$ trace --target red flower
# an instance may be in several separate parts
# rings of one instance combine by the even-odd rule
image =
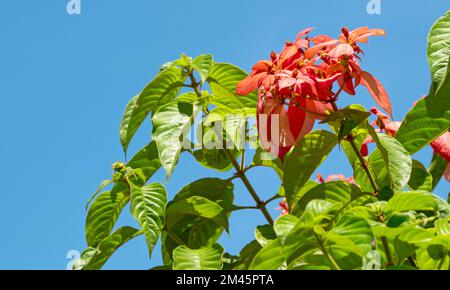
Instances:
[[[385,35],[383,30],[362,27],[350,32],[344,28],[341,36],[337,40],[324,35],[311,38],[308,35],[312,28],[306,29],[299,33],[294,42],[287,42],[279,55],[272,51],[270,59],[261,61],[254,65],[249,76],[239,83],[236,90],[237,95],[246,95],[258,89],[258,121],[260,138],[263,148],[276,154],[282,159],[292,146],[298,144],[302,137],[312,130],[316,119],[322,119],[325,115],[327,110],[332,110],[332,103],[336,101],[341,91],[354,95],[356,87],[360,84],[365,86],[380,106],[390,114],[392,113],[388,96],[381,83],[370,74],[361,69],[358,61],[362,52],[357,43],[366,42],[369,36],[378,35]],[[332,91],[335,83],[339,84],[341,88],[336,92]]]

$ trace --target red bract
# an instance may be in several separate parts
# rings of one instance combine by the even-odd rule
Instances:
[[[359,62],[360,56],[363,52],[357,44],[361,42],[366,42],[369,36],[385,35],[383,30],[362,27],[350,32],[345,28],[337,40],[323,34],[312,39],[308,35],[312,28],[306,29],[298,34],[295,42],[287,42],[279,55],[272,51],[270,59],[261,61],[254,65],[249,76],[239,83],[235,92],[239,95],[245,95],[258,90],[258,125],[262,147],[267,150],[277,154],[281,158],[308,133],[312,130],[316,119],[321,119],[326,116],[326,112],[333,109],[331,104],[336,101],[342,91],[355,95],[355,88],[361,84],[366,87],[377,103],[387,112],[392,115],[391,105],[386,92],[379,81],[369,73],[361,69]],[[335,83],[339,84],[339,89],[335,92],[333,88]]]
[[[289,209],[286,199],[282,199],[284,200],[279,203],[279,207],[276,209],[281,211],[281,215],[285,215],[289,214]]]
[[[330,175],[325,179],[323,178],[321,174],[317,174],[316,182],[323,183],[333,181],[344,181],[355,184],[355,181],[353,177],[349,177],[349,178],[346,177],[342,174],[336,174]]]

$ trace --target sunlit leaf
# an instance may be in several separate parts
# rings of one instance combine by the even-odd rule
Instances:
[[[219,244],[215,244],[212,246],[207,248],[195,249],[191,249],[185,246],[180,246],[175,249],[173,253],[173,260],[174,258],[173,267],[174,270],[220,270],[222,267],[222,258],[224,250]]]
[[[145,185],[141,187],[131,184],[131,203],[130,208],[132,214],[136,219],[145,235],[150,257],[157,242],[164,223],[164,218],[165,208],[167,201],[167,195],[164,186],[158,183],[152,183],[154,184]]]
[[[300,144],[289,153],[284,164],[284,181],[283,183],[286,191],[285,194],[289,204],[292,201],[317,168],[326,158],[331,151],[337,144],[337,136],[327,131],[319,130],[321,131],[315,131],[307,135],[301,140]]]
[[[120,138],[124,151],[126,151],[131,140],[137,130],[149,114],[159,107],[171,101],[175,98],[184,82],[185,78],[181,69],[175,66],[172,66],[162,71],[149,83],[140,94],[134,97],[128,104],[124,113],[120,128]]]

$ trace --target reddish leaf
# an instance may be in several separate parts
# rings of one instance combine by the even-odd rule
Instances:
[[[392,116],[392,108],[390,100],[388,95],[385,89],[382,85],[381,82],[369,73],[365,71],[362,71],[361,74],[362,79],[361,80],[361,84],[365,86],[371,95],[380,107],[383,109]]]

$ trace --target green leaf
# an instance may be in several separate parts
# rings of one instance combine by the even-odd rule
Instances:
[[[446,219],[440,219],[435,221],[435,227],[438,235],[439,235],[443,236],[450,235],[450,226],[448,218]]]
[[[250,94],[246,96],[236,96],[235,93],[237,84],[248,75],[241,69],[228,63],[214,63],[209,75],[208,80],[213,96],[213,103],[218,106],[225,107],[232,109],[241,109],[245,107],[252,108],[256,108],[257,98],[256,94]]]
[[[222,267],[222,258],[224,250],[219,244],[215,244],[211,247],[198,249],[191,249],[185,246],[180,246],[175,249],[173,253],[173,260],[174,258],[173,267],[174,270],[220,270]]]
[[[234,188],[234,184],[228,180],[224,180],[216,178],[205,178],[193,182],[187,185],[180,190],[176,195],[173,200],[173,202],[181,201],[190,197],[197,196],[203,197],[218,204],[227,212],[231,212],[233,208],[233,204],[234,196],[233,192]]]
[[[323,234],[325,241],[324,246],[329,253],[337,263],[341,269],[361,269],[363,258],[372,248],[371,243],[374,238],[370,224],[363,218],[348,214],[344,214],[337,224],[330,231]]]
[[[298,221],[298,217],[291,215],[284,215],[275,221],[274,228],[276,235],[283,245],[287,236],[293,228],[294,228]]]
[[[254,156],[252,165],[255,166],[262,166],[272,168],[280,178],[282,181],[283,179],[283,164],[279,157],[271,153],[266,151],[260,147],[258,147],[256,151]]]
[[[434,238],[419,250],[417,252],[417,264],[421,270],[450,270],[450,254],[449,256],[450,248],[450,236],[446,235],[444,236],[438,236]]]
[[[200,196],[192,196],[182,200],[178,201],[169,203],[166,212],[166,223],[169,228],[173,226],[179,217],[187,216],[201,217],[205,219],[210,220],[214,222],[218,225],[224,227],[228,232],[228,217],[225,211],[221,206],[216,203],[205,198]]]
[[[133,217],[135,217],[144,233],[146,240],[150,256],[159,238],[164,222],[164,215],[167,198],[165,187],[158,183],[152,183],[154,184],[145,185],[141,187],[131,184],[131,205],[130,207]]]
[[[184,143],[189,140],[181,140],[183,136],[188,136],[193,118],[195,115],[195,107],[191,104],[172,102],[161,107],[152,117],[153,127],[152,139],[157,145],[159,156],[162,165],[166,171],[167,177],[166,179],[170,178],[177,163]]]
[[[87,250],[84,254],[85,254],[83,263],[83,270],[97,270],[101,269],[106,262],[113,254],[117,249],[129,241],[139,235],[143,233],[135,228],[129,227],[121,227],[110,236],[101,241],[96,248],[95,251],[92,248]]]
[[[86,222],[86,239],[89,246],[96,246],[100,241],[109,236],[123,208],[129,202],[129,187],[124,183],[121,182],[114,185],[111,191],[103,192],[91,205],[88,211]],[[161,166],[156,148],[156,144],[152,142],[139,151],[127,164],[126,166],[132,169],[134,173],[128,178],[131,182],[137,185],[144,185],[149,179]]]
[[[366,164],[373,177],[375,178],[375,181],[379,188],[381,188],[379,196],[384,198],[381,200],[385,200],[386,195],[389,198],[389,194],[393,192],[391,188],[392,185],[385,161],[382,155],[380,150],[377,149],[371,153]],[[354,174],[354,178],[357,183],[360,187],[362,191],[369,192],[373,192],[373,188],[366,172],[362,168],[359,161],[355,161]]]
[[[208,54],[203,54],[205,55],[200,55],[193,60],[192,62],[192,66],[199,74],[203,83],[206,81],[209,75],[213,62],[213,60],[212,55]]]
[[[401,143],[395,139],[387,135],[374,133],[373,128],[369,126],[369,131],[377,144],[377,150],[379,150],[384,161],[386,165],[387,176],[388,176],[390,183],[390,188],[396,192],[401,192],[408,182],[409,181],[412,169],[412,160],[410,155],[407,150],[403,147]]]
[[[386,213],[393,212],[404,212],[413,210],[418,211],[436,211],[438,207],[436,200],[430,193],[422,192],[402,192],[394,195],[388,202],[384,210]]]
[[[317,199],[321,199],[332,202],[337,202],[342,203],[345,207],[349,206],[353,206],[360,205],[372,199],[371,195],[366,193],[362,193],[360,189],[355,185],[348,182],[340,181],[333,181],[316,185],[302,195],[297,202],[292,205],[292,209],[291,214],[298,216],[303,212],[308,204],[313,200]]]
[[[428,47],[427,49],[428,59],[432,75],[433,81],[435,85],[440,86],[443,82],[447,76],[448,68],[448,63],[450,55],[450,10],[445,15],[435,22],[429,33],[428,40]]]
[[[219,225],[213,220],[199,216],[179,214],[179,215],[167,217],[172,221],[167,225],[168,229],[175,233],[181,239],[191,248],[197,248],[210,246],[216,242],[224,231],[225,227]],[[232,182],[215,178],[204,178],[206,179],[197,180],[186,186],[177,193],[172,202],[172,203],[182,201],[191,197],[200,196],[218,204],[225,212],[227,217],[233,209],[233,194],[234,186]],[[164,240],[165,246],[165,250],[170,255],[174,247],[175,242],[169,237]]]
[[[220,172],[226,172],[230,170],[233,166],[227,155],[223,149],[209,149],[201,148],[203,149],[197,150],[192,153],[196,160],[203,166],[210,169],[216,170]]]
[[[361,257],[371,250],[371,242],[373,238],[373,235],[371,227],[365,219],[349,214],[345,214],[332,229],[328,232],[326,237],[333,243],[332,250],[332,255],[340,256],[344,253],[336,253],[340,251],[346,252],[349,251],[356,253]]]
[[[370,112],[367,112],[363,107],[359,107],[359,105],[354,105],[344,108],[339,111],[332,111],[329,116],[319,123],[339,123],[338,137],[339,141],[346,137],[353,130],[366,120],[370,116]]]
[[[249,267],[249,270],[276,270],[281,268],[285,262],[286,258],[283,248],[280,244],[279,240],[276,239],[271,241],[256,254]]]
[[[216,107],[208,113],[204,122],[206,124],[215,124],[219,123],[222,127],[219,129],[223,128],[225,140],[226,148],[230,149],[235,148],[239,149],[243,149],[245,145],[246,137],[247,122],[248,118],[256,114],[256,108],[248,108],[232,109],[225,107]]]
[[[137,130],[149,114],[162,105],[174,100],[184,82],[185,78],[180,68],[172,66],[162,71],[149,83],[143,91],[129,102],[124,113],[120,128],[120,138],[124,151],[126,151],[131,140]]]
[[[449,122],[450,118],[450,110],[448,104],[448,96],[450,92],[450,70],[449,68],[447,75],[442,84],[438,87],[432,86],[431,90],[431,94],[425,99],[427,108],[429,113],[431,117],[445,117]],[[448,61],[450,63],[450,57]]]
[[[433,177],[429,174],[427,170],[424,166],[423,164],[416,160],[413,160],[412,166],[412,170],[410,179],[408,183],[408,187],[412,190],[421,190],[430,192],[432,191],[432,187]]]
[[[75,262],[72,267],[73,270],[83,270],[83,269],[89,262],[92,258],[96,251],[96,248],[92,247],[88,247],[82,252],[79,259],[75,261]]]
[[[255,237],[259,244],[263,247],[269,243],[271,241],[277,238],[277,236],[274,231],[273,227],[270,225],[261,225],[256,227],[255,232]]]
[[[431,191],[435,189],[444,173],[448,165],[448,162],[439,154],[434,152],[430,166],[428,170],[429,173],[432,178],[432,190],[429,191]]]
[[[238,256],[238,260],[233,263],[229,264],[224,264],[223,270],[247,270],[251,262],[255,256],[261,249],[262,248],[259,243],[255,240],[253,240],[253,241],[247,244],[240,252]]]
[[[337,136],[331,132],[320,130],[306,135],[301,141],[299,146],[295,147],[288,155],[285,160],[284,169],[284,180],[285,194],[289,205],[296,195],[302,188],[319,165],[325,160],[327,156],[336,145],[337,143]]]
[[[129,202],[129,188],[123,183],[119,183],[110,191],[106,191],[99,195],[99,196],[91,205],[88,212],[86,220],[86,241],[89,246],[95,247],[104,239],[109,236],[123,208]]]
[[[450,121],[450,109],[448,105],[448,96],[450,92],[450,69],[449,65],[450,61],[450,11],[449,11],[435,23],[431,29],[428,38],[428,47],[427,52],[432,78],[432,84],[429,96],[425,100],[428,114],[430,117],[437,118],[442,117]],[[447,128],[449,127],[447,123]]]
[[[192,153],[198,162],[203,166],[207,168],[216,170],[221,172],[225,172],[231,169],[233,166],[226,153],[224,148],[226,148],[224,141],[224,137],[222,133],[222,127],[218,126],[221,124],[212,124],[207,122],[209,121],[204,121],[203,124],[202,149],[197,150]],[[240,154],[240,151],[234,150],[230,150],[228,151],[236,157]],[[212,115],[208,115],[207,118],[208,118]]]
[[[155,142],[152,142],[146,146],[139,151],[126,165],[128,167],[133,169],[133,172],[136,176],[133,175],[129,177],[130,181],[136,185],[141,186],[145,184],[150,178],[161,166],[161,162],[159,161],[159,157],[157,149]]]
[[[239,256],[241,260],[241,265],[237,268],[240,269],[248,269],[249,266],[251,262],[255,256],[261,249],[262,248],[259,243],[255,240],[253,240],[253,241],[249,243],[240,251]]]
[[[426,230],[422,228],[417,227],[414,225],[409,226],[404,226],[399,228],[400,232],[393,241],[394,246],[395,250],[394,254],[398,257],[398,261],[403,261],[409,257],[414,255],[419,247],[423,245],[429,241],[433,238],[433,234]]]
[[[192,58],[187,56],[185,55],[187,54],[182,53],[179,59],[173,60],[175,61],[170,61],[164,64],[160,67],[160,71],[166,70],[167,69],[171,67],[181,67],[187,70],[191,69]]]
[[[447,131],[450,126],[450,114],[448,114],[437,116],[433,115],[427,105],[427,101],[424,99],[420,99],[411,111],[409,111],[401,125],[396,135],[396,139],[408,150],[410,154],[415,153],[433,141]],[[449,106],[444,106],[445,108]]]
[[[102,181],[90,198],[87,203],[86,205],[86,209],[88,209],[91,203],[97,196],[102,190],[113,183],[114,183],[114,180],[105,180],[103,181]]]

